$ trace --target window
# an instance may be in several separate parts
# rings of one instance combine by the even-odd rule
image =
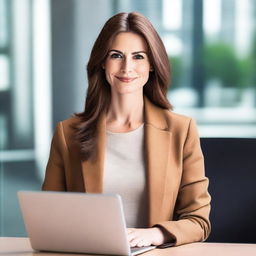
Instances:
[[[6,148],[7,144],[7,135],[8,127],[10,127],[10,123],[8,119],[8,115],[10,112],[10,78],[11,80],[10,67],[11,57],[9,43],[9,31],[8,27],[10,26],[10,22],[8,19],[8,15],[10,7],[7,1],[0,0],[0,68],[1,72],[0,81],[0,149]]]
[[[254,0],[177,0],[143,1],[117,1],[115,8],[116,12],[121,11],[139,11],[148,17],[154,25],[163,40],[170,58],[173,76],[172,82],[168,96],[174,107],[174,111],[183,114],[193,117],[197,120],[200,135],[204,137],[256,137],[256,81],[254,69],[256,60],[256,32],[254,27],[256,3]]]
[[[40,160],[40,154],[46,158],[47,154],[43,149],[49,150],[48,137],[49,129],[51,132],[51,127],[48,121],[52,116],[48,113],[43,113],[50,107],[47,104],[50,100],[49,94],[45,93],[50,86],[47,80],[49,74],[48,70],[49,66],[44,60],[49,57],[49,52],[47,47],[50,43],[48,36],[47,38],[49,27],[43,21],[42,17],[49,21],[48,1],[44,0],[0,0],[0,115],[0,236],[17,236],[24,235],[25,231],[22,219],[20,213],[17,198],[17,190],[39,190],[41,183],[39,171]],[[43,78],[39,79],[39,75],[38,68],[44,71]],[[44,56],[43,62],[39,53],[39,47]],[[38,129],[39,116],[42,126]],[[40,31],[41,38],[34,31]],[[40,148],[42,140],[45,144]],[[40,39],[40,42],[36,41],[35,37]],[[42,43],[45,47],[40,47]],[[40,136],[43,130],[44,134]]]
[[[255,92],[256,82],[253,73],[253,63],[255,60],[255,48],[256,42],[254,38],[253,24],[255,23],[255,17],[253,11],[255,8],[255,1],[249,0],[244,1],[240,0],[232,1],[220,0],[186,1],[177,0],[173,1],[163,1],[167,5],[164,10],[172,7],[182,11],[183,15],[182,22],[179,22],[179,27],[169,29],[164,36],[165,43],[173,49],[170,53],[170,57],[173,68],[174,76],[173,84],[168,96],[175,107],[175,111],[189,115],[197,119],[201,136],[208,137],[256,137],[256,96]],[[173,41],[165,39],[165,37],[172,37],[179,31],[181,36],[176,36],[176,41],[179,41],[181,51],[175,49],[176,43],[171,47]],[[179,2],[179,5],[172,5],[172,2]]]

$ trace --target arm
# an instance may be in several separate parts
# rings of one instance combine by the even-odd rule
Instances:
[[[204,169],[204,163],[203,156],[201,151],[200,142],[195,124],[191,119],[183,149],[183,169],[180,186],[174,212],[174,220],[162,222],[157,225],[167,231],[175,242],[175,245],[179,245],[194,242],[203,241],[208,237],[211,228],[209,220],[210,206],[210,196],[208,193],[208,180],[205,176]]]
[[[173,220],[159,223],[152,228],[142,229],[128,229],[128,239],[131,246],[162,245],[163,248],[174,245],[178,245],[205,240],[208,236],[210,232],[209,211],[210,213],[210,197],[207,190],[208,186],[208,180],[205,176],[204,171],[204,161],[200,146],[200,142],[195,124],[192,119],[188,126],[181,153],[182,169],[181,180],[177,198],[174,211],[174,216]]]
[[[51,146],[50,154],[46,170],[44,182],[42,186],[42,190],[59,191],[66,191],[65,173],[63,153],[66,152],[66,147],[63,129],[61,121],[57,126],[54,133]]]

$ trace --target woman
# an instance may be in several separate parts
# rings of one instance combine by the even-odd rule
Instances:
[[[87,68],[89,84],[84,112],[77,114],[73,117],[58,124],[53,139],[43,187],[44,190],[89,192],[94,193],[111,192],[118,193],[122,196],[128,230],[128,239],[131,246],[160,245],[164,246],[177,245],[204,240],[208,237],[210,230],[209,216],[210,206],[210,197],[207,191],[208,181],[204,173],[204,164],[198,136],[194,121],[190,118],[170,112],[171,106],[166,97],[167,89],[170,78],[170,70],[168,57],[161,39],[149,21],[142,14],[134,13],[119,13],[108,20],[99,35],[93,47]]]

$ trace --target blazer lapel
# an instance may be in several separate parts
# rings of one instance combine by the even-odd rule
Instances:
[[[82,165],[83,179],[85,186],[85,191],[91,193],[102,193],[103,189],[103,177],[104,165],[105,143],[105,139],[106,125],[105,116],[106,115],[102,114],[97,125],[97,132],[96,136],[97,140],[96,139],[97,144],[96,148],[97,152],[96,153],[96,157],[93,159],[82,161]]]
[[[162,110],[155,106],[146,98],[144,99],[145,105],[145,157],[147,172],[147,177],[149,208],[149,225],[151,226],[163,219],[163,213],[162,209],[164,201],[165,191],[165,184],[166,176],[170,153],[170,143],[172,134],[169,130],[168,125],[165,118]]]

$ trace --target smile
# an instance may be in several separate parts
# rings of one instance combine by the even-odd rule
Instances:
[[[122,82],[129,83],[136,79],[137,78],[123,77],[115,77]]]

